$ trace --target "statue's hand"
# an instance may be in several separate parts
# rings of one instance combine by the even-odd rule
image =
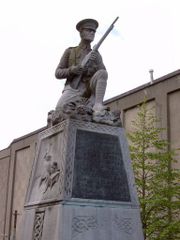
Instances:
[[[71,66],[70,69],[70,74],[77,75],[81,75],[83,72],[83,67],[80,65],[76,65],[78,66]]]
[[[96,60],[98,56],[98,52],[96,51],[92,51],[89,59],[91,61],[95,61]]]
[[[98,58],[98,53],[96,51],[92,51],[89,55],[88,60],[84,67],[83,68],[83,72],[85,72],[89,71],[89,68],[92,68],[94,65],[95,64],[95,60],[99,59]]]

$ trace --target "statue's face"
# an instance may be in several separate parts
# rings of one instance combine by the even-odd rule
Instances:
[[[93,29],[85,28],[81,30],[80,35],[83,41],[84,40],[91,42],[94,40],[95,35],[95,31]]]

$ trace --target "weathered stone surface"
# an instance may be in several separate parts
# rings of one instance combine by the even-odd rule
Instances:
[[[127,144],[124,135],[124,130],[121,128],[74,120],[67,120],[59,124],[46,130],[39,135],[39,140],[34,167],[32,173],[31,180],[26,200],[26,204],[30,205],[61,200],[64,199],[75,198],[96,199],[111,200],[127,202],[131,201],[136,203],[133,182],[133,176],[130,163]]]
[[[27,194],[26,203],[32,204],[36,204],[44,202],[54,201],[62,199],[63,192],[65,165],[65,155],[64,151],[66,151],[67,131],[64,131],[65,126],[65,122],[56,127],[52,128],[40,133],[39,138],[35,160],[32,173],[31,180]]]
[[[88,240],[92,239],[105,240],[143,240],[139,212],[138,204],[127,144],[123,129],[106,125],[69,119],[58,124],[40,133],[38,142],[37,151],[26,199],[26,203],[24,221],[24,229],[21,240],[27,234],[26,240],[71,240]]]
[[[110,111],[110,109],[106,109],[102,111],[98,112],[93,112],[92,108],[85,105],[83,101],[80,105],[79,100],[76,104],[76,102],[69,103],[63,106],[61,109],[53,110],[48,113],[48,117],[47,122],[48,122],[48,126],[51,127],[65,120],[70,119],[74,119],[88,122],[92,122],[104,124],[112,126],[122,127],[122,125],[120,117],[120,111]]]
[[[92,239],[97,240],[107,240],[111,239],[116,240],[143,240],[143,236],[141,228],[141,223],[138,208],[131,208],[131,205],[119,205],[112,203],[109,205],[105,202],[97,202],[79,201],[70,200],[62,204],[40,208],[34,212],[34,210],[30,210],[26,213],[30,218],[25,220],[26,235],[24,235],[24,239],[29,240],[48,240],[50,239],[57,240],[61,239],[66,240],[88,240]],[[33,223],[30,219],[34,219],[34,225]],[[32,231],[33,233],[33,239],[32,236]]]

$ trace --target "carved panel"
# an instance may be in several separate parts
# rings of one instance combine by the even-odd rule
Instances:
[[[33,169],[31,179],[31,185],[29,191],[28,197],[27,201],[32,203],[36,202],[47,201],[51,201],[59,199],[63,197],[64,184],[65,162],[65,156],[66,146],[65,142],[67,137],[66,138],[66,133],[63,128],[65,127],[65,123],[62,123],[54,127],[48,129],[44,131],[39,134],[38,146],[35,163]]]
[[[76,128],[77,129],[84,129],[93,131],[98,132],[106,133],[109,134],[118,135],[119,133],[119,127],[110,126],[102,124],[93,123],[81,121],[73,120],[71,120],[70,123],[70,129]]]
[[[113,222],[115,229],[121,232],[125,232],[127,234],[132,234],[134,232],[133,227],[133,225],[132,218],[128,217],[120,217],[116,215],[115,214],[113,221]]]
[[[76,138],[75,140],[76,132],[76,128],[71,127],[71,125],[70,124],[68,131],[68,140],[67,145],[66,162],[66,166],[65,189],[65,197],[67,198],[71,197],[72,190],[73,176],[73,162],[74,158],[75,144]]]
[[[75,237],[82,233],[86,232],[90,230],[96,229],[98,226],[97,220],[96,216],[77,216],[72,219],[72,238],[77,238]]]
[[[44,221],[45,211],[38,211],[40,212],[36,212],[35,217],[34,223],[33,236],[32,240],[41,240],[42,236],[43,228]]]
[[[65,120],[64,122],[62,122],[59,124],[51,128],[49,128],[39,133],[39,140],[44,139],[42,138],[47,137],[49,136],[57,133],[58,132],[63,130],[65,125],[66,125],[66,124]]]
[[[133,217],[129,216],[130,215],[124,212],[119,215],[116,213],[112,215],[110,214],[109,213],[109,217],[104,215],[100,217],[100,215],[98,218],[96,214],[92,215],[78,215],[73,217],[72,220],[72,239],[80,239],[82,238],[81,234],[85,234],[86,233],[90,236],[92,233],[89,232],[91,231],[95,232],[93,233],[94,235],[97,230],[97,234],[100,231],[111,235],[112,228],[113,226],[113,231],[117,231],[120,235],[122,234],[129,237],[136,233],[135,228],[135,227],[133,223],[134,221]]]

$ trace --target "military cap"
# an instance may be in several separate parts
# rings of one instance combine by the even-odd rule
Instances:
[[[76,28],[79,32],[82,28],[86,28],[91,29],[95,31],[96,31],[96,28],[97,30],[99,24],[98,23],[96,20],[92,19],[85,19],[81,20],[81,21],[77,23]]]

